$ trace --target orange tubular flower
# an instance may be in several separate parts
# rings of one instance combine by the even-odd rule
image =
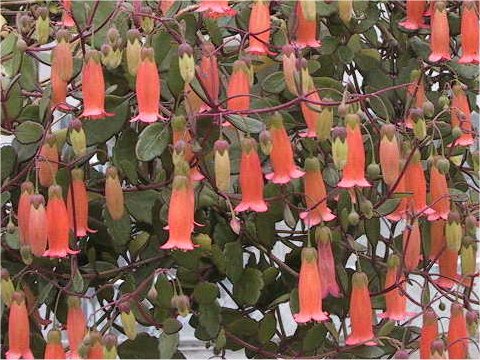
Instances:
[[[305,169],[304,184],[305,198],[307,209],[305,212],[300,213],[300,217],[308,227],[312,227],[324,221],[331,221],[336,217],[327,206],[326,198],[327,196],[325,185],[320,168],[320,164],[318,159],[314,157],[310,157],[305,160]]]
[[[402,321],[412,315],[412,314],[406,311],[407,299],[405,295],[403,294],[401,289],[406,290],[406,286],[403,275],[399,274],[400,258],[396,255],[391,255],[388,261],[388,268],[384,288],[385,290],[392,287],[392,289],[385,293],[386,311],[380,315],[381,317],[396,321]]]
[[[242,151],[239,180],[242,193],[242,200],[240,204],[236,206],[235,211],[240,212],[250,210],[257,212],[265,212],[268,208],[263,198],[263,193],[264,185],[260,160],[257,151],[257,144],[255,140],[250,138],[245,138],[242,142]]]
[[[10,307],[8,326],[8,332],[9,346],[6,355],[6,359],[34,359],[30,346],[30,329],[29,318],[25,300],[25,296],[23,292],[18,291],[13,293],[12,300]]]
[[[297,323],[305,323],[311,320],[316,321],[324,321],[329,319],[327,313],[323,312],[322,305],[322,289],[320,277],[317,265],[317,257],[315,248],[311,247],[305,247],[302,250],[298,289],[299,303],[299,313],[295,314],[294,318]]]
[[[48,250],[42,255],[53,258],[61,258],[65,257],[69,254],[75,254],[79,252],[69,249],[69,219],[67,210],[62,195],[62,188],[56,184],[49,187],[49,195],[46,212],[47,216],[47,224]]]
[[[296,39],[295,44],[300,48],[310,47],[315,48],[320,47],[321,43],[316,39],[317,30],[316,11],[316,1],[303,1],[297,2],[296,9],[296,13],[297,17],[296,22],[297,26],[296,31]]]
[[[72,52],[69,41],[70,41],[70,37],[68,31],[64,30],[59,30],[56,36],[58,43],[52,51],[52,72],[56,72],[60,77],[64,81],[69,82],[73,74],[73,57]]]
[[[431,244],[430,245],[430,250],[429,259],[433,260],[436,259],[438,260],[441,253],[446,243],[445,240],[445,220],[440,219],[431,222],[430,235]]]
[[[118,176],[118,170],[112,166],[107,169],[106,173],[105,194],[106,206],[110,215],[113,220],[118,220],[122,218],[124,214],[124,196],[122,188]]]
[[[29,227],[28,234],[29,238],[28,243],[31,247],[32,252],[35,256],[39,257],[43,256],[47,246],[47,217],[45,209],[45,201],[43,195],[36,194],[31,196],[31,203],[29,215]]]
[[[407,87],[407,101],[413,102],[414,100],[414,104],[415,105],[411,106],[411,110],[415,108],[420,109],[424,106],[423,105],[426,100],[425,88],[423,80],[418,83],[418,80],[421,75],[421,72],[417,70],[413,70],[410,77],[412,84]],[[405,122],[406,127],[411,129],[415,125],[410,111],[408,111],[407,118]]]
[[[390,188],[397,180],[400,173],[399,165],[400,159],[400,149],[397,141],[395,124],[387,124],[382,126],[381,131],[381,139],[379,149],[380,164],[384,181]]]
[[[451,59],[450,46],[449,47],[450,35],[449,25],[448,21],[445,2],[441,1],[435,1],[435,11],[432,20],[430,41],[431,47],[431,53],[428,60],[432,62],[447,61]]]
[[[82,169],[74,169],[71,173],[72,181],[69,188],[67,199],[67,206],[69,217],[70,227],[75,233],[76,237],[83,237],[87,235],[87,232],[94,232],[88,228],[88,197],[86,187],[84,181],[84,174]]]
[[[210,98],[214,103],[218,102],[219,93],[220,87],[220,82],[218,68],[218,64],[217,59],[215,53],[215,48],[213,44],[209,42],[207,42],[202,45],[202,59],[201,57],[199,76],[203,83]],[[205,110],[209,108],[204,104]]]
[[[461,22],[462,55],[458,62],[458,63],[469,64],[479,64],[480,60],[479,55],[479,25],[478,27],[479,19],[478,14],[475,8],[475,1],[468,0],[463,3]]]
[[[47,343],[45,348],[44,359],[66,359],[65,353],[61,341],[61,331],[54,329],[49,331],[47,338]]]
[[[348,145],[347,157],[347,161],[343,171],[343,175],[341,181],[336,186],[346,188],[351,188],[355,186],[364,187],[368,187],[372,185],[365,179],[365,151],[360,126],[360,118],[358,114],[348,114],[345,119],[347,132],[346,141]]]
[[[167,242],[161,246],[161,249],[179,249],[185,251],[194,249],[191,237],[194,227],[194,221],[193,217],[194,211],[194,203],[193,188],[187,176],[181,175],[175,175],[173,183],[172,194],[170,200],[168,212],[168,223],[169,237]]]
[[[233,71],[231,75],[228,83],[227,94],[227,109],[234,111],[241,111],[248,110],[250,106],[250,80],[249,71],[246,63],[242,60],[236,60],[233,65]]]
[[[412,193],[411,200],[413,204],[413,209],[416,214],[429,215],[433,213],[433,210],[427,207],[426,202],[426,181],[424,172],[421,161],[420,153],[417,149],[411,160],[407,166],[405,173],[406,190]]]
[[[460,276],[457,273],[458,254],[462,245],[463,232],[462,228],[460,215],[455,211],[451,211],[448,216],[448,220],[445,226],[445,241],[446,245],[443,252],[440,254],[439,263],[440,276],[436,282],[438,285],[448,289],[452,288],[456,283]]]
[[[450,197],[446,178],[445,174],[448,170],[448,161],[444,158],[437,156],[432,163],[430,171],[430,190],[431,204],[430,206],[435,212],[428,216],[428,221],[436,220],[440,218],[445,220],[448,218],[448,214],[450,210]]]
[[[317,137],[317,126],[321,116],[321,110],[320,105],[315,104],[321,102],[320,96],[314,85],[313,80],[308,71],[308,65],[306,59],[300,59],[296,65],[300,70],[300,75],[302,87],[301,91],[308,100],[300,103],[301,111],[307,126],[307,130],[305,133],[301,133],[300,136],[305,137]]]
[[[273,170],[273,172],[266,175],[266,178],[277,184],[286,184],[292,179],[301,178],[305,173],[297,168],[294,161],[292,145],[283,124],[283,119],[279,112],[271,117],[271,123],[270,130],[272,141],[272,149],[270,154],[270,158]]]
[[[101,62],[101,55],[99,51],[95,50],[89,50],[86,55],[82,71],[82,88],[84,107],[83,113],[80,115],[83,117],[87,117],[93,119],[99,119],[107,117],[114,115],[105,111],[105,84]]]
[[[406,271],[410,271],[414,270],[417,266],[420,260],[421,250],[421,235],[419,225],[417,220],[414,220],[407,229],[403,233],[403,242],[404,260],[404,264]]]
[[[406,19],[398,24],[408,30],[416,30],[429,27],[424,22],[423,15],[424,17],[425,4],[425,0],[407,0],[406,5],[407,13]]]
[[[433,341],[437,338],[438,334],[438,318],[433,309],[429,308],[423,313],[423,324],[421,328],[420,345],[420,359],[431,359],[431,345]]]
[[[38,175],[39,181],[42,186],[48,187],[53,184],[56,175],[58,171],[58,167],[59,156],[57,146],[56,137],[52,134],[48,134],[45,139],[45,141],[40,150],[39,155],[36,161],[36,166],[38,170]]]
[[[255,0],[251,12],[249,22],[249,47],[245,51],[248,53],[256,55],[266,55],[271,53],[268,49],[270,34],[270,21],[269,2],[266,0]]]
[[[466,322],[462,305],[458,303],[451,304],[451,312],[449,324],[447,340],[448,344],[448,351],[449,359],[464,359],[468,358],[468,333],[467,329]]]
[[[79,359],[80,357],[78,353],[78,350],[87,332],[86,321],[84,313],[81,307],[80,299],[77,297],[69,297],[68,300],[67,325],[66,323],[68,339],[70,348],[70,354],[69,358],[75,359]]]
[[[329,228],[325,226],[317,227],[315,234],[317,242],[317,248],[318,266],[321,283],[322,298],[326,298],[329,294],[335,297],[339,297],[341,296],[339,287],[336,280],[335,265],[331,245],[331,232]]]
[[[452,128],[459,127],[462,131],[462,135],[454,141],[451,145],[465,146],[469,146],[474,143],[471,119],[471,112],[469,102],[467,97],[461,85],[454,85],[452,88],[453,96],[451,106],[451,124]]]
[[[28,228],[29,230],[29,216],[31,204],[31,197],[34,192],[34,186],[29,180],[21,184],[21,194],[19,200],[17,212],[19,235],[20,244],[24,245],[29,243]]]
[[[295,79],[296,67],[296,58],[293,45],[288,44],[283,46],[282,50],[283,56],[282,54],[283,71],[285,82],[287,88],[292,94],[297,95],[298,91],[297,90]]]
[[[160,81],[157,66],[155,62],[153,48],[143,48],[141,51],[141,61],[138,70],[136,80],[136,92],[139,114],[130,121],[139,121],[150,123],[155,122],[160,116],[159,112],[160,92]]]
[[[352,281],[352,289],[350,303],[350,309],[351,325],[352,331],[346,340],[346,345],[352,345],[363,344],[369,346],[373,346],[377,344],[373,341],[374,336],[372,318],[372,308],[368,286],[368,279],[366,274],[362,272],[357,272],[353,274]]]
[[[72,10],[72,7],[71,0],[62,0],[64,10],[62,13],[62,20],[61,24],[66,27],[71,27],[75,26],[75,23],[73,19],[70,14]]]
[[[200,3],[197,12],[204,12],[206,17],[211,18],[228,17],[236,15],[237,11],[231,8],[228,4],[228,0],[200,0]]]
[[[56,108],[63,110],[68,109],[68,106],[66,104],[67,89],[68,83],[65,81],[63,81],[57,71],[55,71],[52,66],[51,79],[51,103],[50,105],[52,110]]]
[[[396,209],[391,213],[385,216],[387,219],[394,222],[397,222],[405,218],[407,209],[408,198],[402,198],[399,203]],[[400,179],[398,184],[394,191],[394,194],[399,193],[404,193],[406,190],[406,173]],[[402,160],[400,164],[400,168],[403,168],[404,161]]]

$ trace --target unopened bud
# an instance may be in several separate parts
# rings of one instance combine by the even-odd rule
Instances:
[[[20,253],[22,260],[26,265],[30,265],[33,261],[33,257],[32,252],[30,245],[22,245],[20,249]]]
[[[122,303],[119,305],[121,321],[125,334],[130,340],[134,340],[136,338],[137,334],[136,319],[134,314],[131,310],[127,303]]]
[[[431,102],[427,100],[423,103],[422,109],[425,116],[429,118],[433,117],[435,111],[434,104]]]
[[[0,288],[2,301],[8,306],[6,307],[10,306],[14,292],[15,292],[14,286],[9,273],[7,269],[3,268],[2,267],[1,274],[1,286]]]
[[[342,21],[344,24],[348,24],[350,21],[353,15],[353,0],[339,0],[338,3],[338,8],[339,16]]]
[[[172,307],[176,308],[179,315],[183,317],[187,316],[190,312],[190,301],[188,296],[184,295],[174,295],[171,301]]]
[[[319,140],[322,141],[330,139],[332,127],[333,127],[333,109],[330,107],[324,107],[321,111],[317,120],[316,133]],[[329,98],[324,100],[329,101]]]
[[[195,77],[195,66],[192,47],[188,43],[183,43],[178,47],[179,63],[179,67],[181,76],[186,84],[190,83]]]
[[[450,104],[450,101],[448,97],[449,96],[443,95],[439,97],[438,102],[439,107],[444,110],[448,108]]]
[[[357,213],[355,209],[352,209],[348,216],[348,223],[353,226],[359,225],[358,224],[360,220],[360,217],[358,213]]]
[[[82,156],[86,154],[87,142],[85,133],[83,129],[82,123],[79,119],[75,118],[70,123],[70,128],[69,139],[74,152],[76,156]]]
[[[362,199],[359,204],[361,213],[368,219],[371,219],[373,216],[373,205],[371,201],[367,199]]]
[[[339,170],[342,170],[345,166],[347,161],[348,153],[348,145],[346,141],[346,129],[342,127],[335,127],[332,132],[333,139],[332,148],[332,155],[334,162],[335,167]]]
[[[212,241],[211,237],[207,234],[202,233],[197,235],[194,238],[194,243],[198,245],[202,248],[209,250],[211,250],[212,245]]]
[[[458,252],[460,249],[462,242],[463,233],[459,215],[456,211],[451,211],[448,216],[448,220],[445,226],[445,234],[447,246],[450,250]]]
[[[146,15],[141,17],[140,25],[145,33],[149,34],[153,31],[155,24],[154,19],[151,17],[152,13],[152,9],[149,7],[142,7],[141,12]]]
[[[475,337],[477,334],[478,327],[479,321],[479,316],[478,312],[473,310],[469,310],[466,314],[466,320],[468,332],[471,337]]]
[[[48,16],[48,9],[45,7],[40,7],[38,11],[38,16],[35,22],[35,30],[36,38],[39,44],[42,45],[47,43],[49,38],[50,32],[50,20]]]
[[[370,179],[374,180],[379,179],[381,170],[379,164],[375,163],[370,163],[367,167],[367,174]]]
[[[263,153],[268,156],[271,152],[273,145],[270,131],[266,130],[264,130],[260,133],[259,138],[260,148]]]
[[[231,167],[229,153],[229,145],[227,141],[223,140],[217,140],[214,145],[215,153],[214,157],[215,179],[217,188],[221,192],[228,192],[230,189],[230,179]]]
[[[117,346],[118,340],[116,335],[110,333],[105,335],[104,334],[103,341],[105,348],[104,355],[104,359],[116,359],[117,357]]]
[[[424,119],[423,118],[419,118],[414,124],[414,125],[413,129],[415,137],[419,140],[423,140],[426,136],[427,134],[426,127],[426,123]]]

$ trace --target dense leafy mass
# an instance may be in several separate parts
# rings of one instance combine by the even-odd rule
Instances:
[[[479,156],[476,142],[478,78],[478,4],[473,1],[211,1],[5,1],[1,10],[1,99],[2,133],[1,161],[2,261],[2,356],[9,358],[184,358],[180,336],[186,321],[194,330],[194,336],[213,354],[224,356],[230,350],[244,350],[246,357],[407,358],[418,351],[421,358],[464,358],[477,353],[478,294],[475,290],[479,183]]]

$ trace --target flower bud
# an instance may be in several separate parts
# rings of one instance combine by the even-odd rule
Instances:
[[[330,139],[330,136],[333,125],[333,109],[330,107],[323,107],[318,117],[316,131],[318,139],[322,141]],[[329,101],[328,97],[325,101]]]
[[[409,359],[409,353],[405,350],[398,350],[395,354],[394,358],[397,359]]]
[[[174,295],[171,301],[172,307],[176,308],[179,315],[183,317],[187,316],[190,312],[190,301],[188,296],[184,295]]]
[[[47,43],[49,38],[50,32],[50,22],[48,10],[46,7],[40,7],[38,10],[38,16],[35,22],[35,30],[36,38],[39,44],[42,45]]]
[[[148,16],[142,16],[140,21],[140,25],[144,32],[148,34],[152,32],[154,28],[155,24],[154,20],[152,17]],[[152,9],[149,7],[142,7],[141,12],[144,14],[148,15],[152,15]]]
[[[33,257],[32,252],[30,245],[22,245],[20,249],[20,253],[22,260],[26,265],[30,265],[33,261]]]
[[[438,104],[441,109],[443,109],[443,110],[448,108],[450,104],[450,100],[449,100],[448,96],[444,95],[441,95],[438,100]]]
[[[465,221],[465,225],[466,233],[471,236],[475,236],[477,229],[478,223],[475,217],[475,216],[471,215],[466,216]]]
[[[101,48],[101,59],[102,63],[106,68],[111,70],[116,68],[120,65],[122,57],[122,53],[121,49],[117,48],[116,50],[109,44],[103,44]]]
[[[462,227],[459,214],[455,211],[451,211],[448,216],[448,220],[445,226],[445,233],[446,241],[448,249],[458,252],[461,246],[463,234]]]
[[[349,112],[349,105],[345,104],[342,100],[342,102],[338,107],[338,116],[344,118]]]
[[[197,235],[194,238],[194,243],[198,244],[200,247],[209,250],[211,250],[212,245],[212,241],[211,237],[207,234],[202,233]]]
[[[155,286],[156,285],[152,285],[149,290],[147,294],[147,298],[151,301],[154,302],[156,301],[158,296],[158,292]]]
[[[418,119],[414,124],[413,130],[415,137],[419,140],[423,140],[426,136],[427,135],[426,128],[426,123],[424,119],[422,118],[420,119]]]
[[[124,214],[124,196],[122,188],[118,176],[118,170],[112,166],[107,169],[106,175],[105,190],[105,194],[106,204],[107,208],[112,220],[118,220],[122,218]]]
[[[117,357],[117,344],[118,340],[116,335],[110,333],[105,335],[104,334],[103,341],[105,348],[104,355],[104,359],[116,359]]]
[[[467,328],[469,335],[469,336],[474,337],[477,335],[478,326],[479,322],[479,316],[478,312],[473,310],[469,310],[466,314],[466,318]]]
[[[359,225],[358,224],[360,220],[360,217],[358,213],[357,213],[355,209],[352,209],[348,216],[348,223],[353,226]]]
[[[332,155],[334,162],[335,166],[338,170],[342,170],[345,166],[347,161],[348,149],[348,145],[346,141],[346,129],[343,127],[335,127],[332,132],[333,139],[332,148]]]
[[[76,156],[82,156],[86,154],[86,150],[87,144],[86,136],[82,126],[82,122],[76,118],[70,122],[70,126],[69,139],[74,152]]]
[[[195,77],[195,64],[193,54],[193,50],[190,45],[186,43],[182,43],[178,48],[179,62],[179,67],[181,76],[186,84],[190,83]]]
[[[137,337],[136,319],[134,314],[127,303],[121,303],[119,306],[121,321],[125,334],[130,340],[134,340]]]
[[[371,219],[373,216],[373,205],[371,201],[367,199],[362,199],[359,204],[361,213],[368,219]]]
[[[230,175],[231,169],[229,153],[229,145],[227,141],[223,140],[217,140],[214,145],[215,154],[214,157],[215,179],[217,188],[221,192],[228,192],[230,189]]]
[[[467,241],[462,245],[460,254],[461,258],[461,272],[463,277],[467,277],[473,276],[476,272],[476,268],[477,268],[476,264],[477,248],[475,241]],[[470,279],[467,278],[467,283],[470,283]]]
[[[453,139],[457,139],[461,137],[463,134],[463,132],[459,126],[455,126],[453,127],[452,128],[452,135]]]
[[[14,286],[9,273],[7,269],[3,268],[1,270],[1,286],[0,288],[2,301],[8,306],[6,307],[10,306],[14,292],[15,292]]]
[[[339,16],[342,21],[344,24],[348,24],[350,21],[353,15],[353,0],[339,0],[338,3],[338,8]]]
[[[16,45],[17,49],[21,52],[25,52],[28,46],[26,42],[21,38],[18,38]]]
[[[288,45],[283,46],[282,50],[283,54],[282,59],[283,67],[283,71],[285,82],[287,88],[292,94],[297,95],[297,88],[295,80],[295,75],[297,71],[296,66],[296,59],[294,49],[292,45],[286,44]]]
[[[429,118],[433,117],[435,111],[434,104],[431,102],[427,100],[423,103],[422,109],[425,116]]]
[[[367,167],[367,174],[370,179],[375,180],[379,178],[380,176],[380,172],[381,172],[379,164],[375,163],[370,163]]]
[[[11,218],[10,218],[8,222],[6,227],[7,233],[12,234],[14,234],[17,229],[17,228],[13,222]]]
[[[447,353],[445,350],[445,346],[442,340],[434,340],[431,345],[431,358],[434,359],[447,359]]]
[[[136,29],[130,29],[127,33],[126,57],[128,70],[131,75],[134,76],[136,75],[140,62],[140,57],[142,45],[140,39],[140,32]]]
[[[259,138],[260,148],[263,153],[268,156],[271,152],[273,146],[270,131],[266,130],[264,130],[260,133]]]
[[[315,231],[315,238],[317,241],[323,242],[321,243],[331,242],[332,238],[332,236],[330,228],[326,226],[318,226]]]
[[[446,175],[449,171],[449,169],[450,165],[449,160],[442,156],[440,156],[435,159],[435,164],[438,170],[442,175]]]
[[[29,15],[25,14],[18,13],[17,18],[17,27],[20,31],[22,35],[29,35],[27,34],[31,31],[33,24],[33,19]]]

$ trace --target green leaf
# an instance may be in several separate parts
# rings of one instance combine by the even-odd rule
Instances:
[[[171,308],[171,300],[173,296],[173,289],[170,283],[166,277],[164,276],[166,275],[160,275],[157,280],[155,286],[156,289],[158,294],[157,299],[158,305],[164,308]]]
[[[156,34],[152,36],[152,45],[154,49],[155,60],[157,65],[161,64],[167,55],[170,49],[171,37],[169,33],[165,31],[161,31],[156,33]]]
[[[149,335],[145,333],[139,333],[135,339],[136,340],[130,340],[128,339],[119,345],[117,349],[119,357],[125,359],[156,359],[160,357],[159,348],[159,340],[155,337]]]
[[[261,84],[262,90],[268,93],[277,94],[281,93],[285,88],[285,79],[283,73],[283,72],[278,71],[268,75],[264,79]]]
[[[395,321],[389,320],[391,321],[387,321],[380,329],[378,333],[378,336],[387,336],[394,330],[395,326]]]
[[[28,91],[32,91],[36,90],[37,86],[38,72],[38,63],[32,57],[28,56],[23,56],[21,67],[21,71],[20,84],[22,88]]]
[[[177,98],[184,88],[184,81],[180,73],[178,55],[178,46],[172,46],[169,55],[169,61],[170,59],[167,77],[167,83],[168,87],[172,94]]]
[[[128,211],[136,220],[150,224],[152,224],[152,211],[155,201],[160,198],[160,193],[154,190],[142,190],[144,191],[126,192],[125,195],[125,203]]]
[[[226,115],[227,120],[239,130],[248,133],[259,133],[265,129],[265,124],[259,120],[250,117],[239,115],[234,114]]]
[[[340,46],[337,50],[338,55],[342,63],[347,64],[348,64],[353,60],[354,56],[354,52],[347,46]]]
[[[130,112],[128,103],[125,99],[111,95],[106,97],[106,106],[107,112],[114,113],[113,116],[95,120],[88,120],[83,123],[83,128],[86,134],[87,142],[87,146],[104,143],[114,135],[120,132],[130,115]]]
[[[150,125],[145,128],[141,133],[139,137],[138,141],[136,145],[135,152],[138,159],[142,161],[151,161],[156,157],[161,155],[167,147],[170,141],[170,136],[169,131],[167,126],[163,123],[158,122]]]
[[[123,217],[118,220],[113,220],[110,215],[106,207],[104,208],[103,214],[104,222],[107,229],[109,233],[113,240],[113,244],[117,252],[122,252],[129,241],[130,241],[131,223],[129,214],[125,210]]]
[[[31,121],[25,121],[15,128],[15,135],[18,141],[24,144],[34,143],[40,140],[42,136],[44,130],[41,124]]]
[[[138,177],[136,169],[137,165],[137,160],[135,154],[135,145],[137,142],[137,133],[130,128],[125,129],[117,140],[113,149],[113,154],[112,158],[115,166],[123,173],[126,175],[131,183],[138,183]]]
[[[323,55],[330,55],[334,53],[337,48],[339,44],[338,38],[330,36],[326,36],[326,37],[322,39],[322,46],[320,50]]]
[[[226,259],[229,259],[226,263],[226,273],[230,280],[234,283],[240,279],[243,272],[243,253],[241,245],[239,241],[233,241],[225,244],[224,253]]]
[[[339,334],[336,328],[334,323],[329,321],[327,321],[323,323],[327,329],[333,337],[338,344],[339,341]]]
[[[398,206],[401,200],[402,199],[392,198],[391,199],[387,199],[383,204],[376,209],[376,210],[381,216],[385,216],[393,212]]]
[[[247,305],[255,305],[259,298],[264,285],[263,279],[262,272],[256,269],[252,268],[247,268],[243,273],[240,279],[234,284],[233,291],[234,296],[238,299],[240,303]]]
[[[176,319],[172,318],[167,318],[163,323],[163,329],[166,334],[170,335],[176,333],[177,333],[181,330],[183,326],[181,322]]]
[[[209,304],[215,301],[219,295],[219,291],[217,285],[213,283],[204,282],[197,285],[194,290],[193,295],[194,299],[200,304]]]
[[[12,146],[6,145],[8,146],[2,146],[0,150],[1,151],[0,155],[1,165],[0,171],[1,169],[1,179],[3,180],[11,175],[13,171],[15,168],[17,156],[15,151]]]
[[[378,218],[373,217],[373,218],[364,220],[364,227],[365,233],[367,237],[371,244],[375,246],[378,242],[380,238],[380,219]]]
[[[180,343],[180,335],[177,333],[169,335],[163,332],[160,336],[158,347],[160,354],[157,358],[160,359],[171,359],[173,355],[177,352],[179,341]]]
[[[308,330],[303,340],[303,350],[309,352],[313,351],[319,347],[324,343],[327,331],[327,329],[321,324],[316,324]]]
[[[199,323],[205,330],[212,340],[216,337],[220,329],[220,319],[221,321],[220,307],[217,301],[206,304],[202,303],[199,307]]]
[[[276,329],[277,325],[276,318],[274,312],[269,312],[271,313],[266,314],[262,320],[261,319],[259,326],[258,339],[262,345],[268,342],[274,336]]]
[[[17,82],[9,89],[7,101],[2,102],[2,122],[4,122],[8,119],[9,120],[13,120],[17,118],[20,114],[22,110],[23,106],[23,101],[24,99],[21,94],[21,88],[18,82]]]

